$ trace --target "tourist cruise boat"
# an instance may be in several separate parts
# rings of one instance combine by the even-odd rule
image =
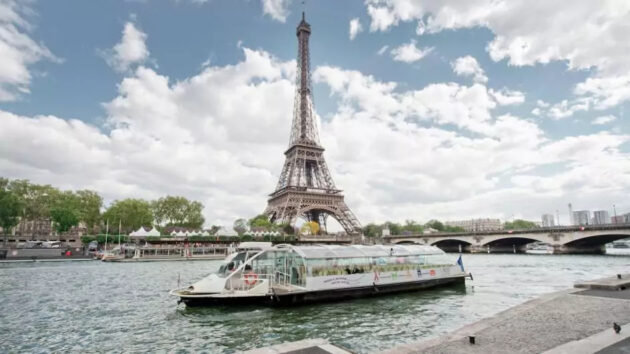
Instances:
[[[218,271],[185,288],[172,290],[170,294],[176,296],[187,305],[240,304],[285,305],[346,299],[427,288],[446,284],[463,283],[466,275],[460,258],[455,262],[438,247],[419,245],[351,245],[347,246],[329,245],[312,245],[298,246],[282,244],[262,251],[243,251],[228,255]]]

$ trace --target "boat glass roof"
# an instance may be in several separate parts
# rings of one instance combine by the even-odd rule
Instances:
[[[444,252],[437,247],[425,245],[374,245],[370,246],[360,245],[309,245],[307,246],[292,246],[290,247],[303,257],[308,259],[319,258],[347,258],[370,257],[404,256],[438,254],[444,254]]]

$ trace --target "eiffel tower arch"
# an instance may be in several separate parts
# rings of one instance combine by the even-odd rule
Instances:
[[[293,118],[289,147],[285,152],[285,162],[276,189],[270,196],[265,213],[272,222],[295,224],[297,218],[318,222],[323,233],[327,231],[327,219],[331,217],[338,221],[348,234],[356,234],[361,233],[361,225],[355,216],[346,204],[341,190],[336,188],[328,168],[323,154],[324,150],[320,143],[317,127],[314,119],[310,72],[309,38],[311,33],[311,27],[306,21],[302,12],[302,19],[297,28],[296,33],[298,40],[298,55]]]

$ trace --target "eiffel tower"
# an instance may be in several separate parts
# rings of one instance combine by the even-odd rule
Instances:
[[[331,216],[336,219],[348,234],[356,234],[361,232],[361,225],[355,216],[345,203],[342,191],[336,188],[323,156],[324,148],[320,145],[318,133],[313,114],[313,105],[310,72],[309,37],[311,33],[311,27],[305,20],[303,11],[302,20],[297,27],[298,49],[298,55],[296,79],[296,92],[294,102],[293,118],[289,148],[285,152],[286,159],[275,191],[271,194],[264,214],[268,216],[272,222],[295,224],[298,217],[302,217],[307,221],[314,221],[318,223],[322,232],[327,232],[326,225],[327,218]]]

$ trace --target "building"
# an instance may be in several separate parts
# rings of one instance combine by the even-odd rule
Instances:
[[[591,220],[590,211],[588,210],[583,210],[579,211],[573,211],[572,217],[573,225],[589,225]]]
[[[448,221],[444,223],[447,226],[460,227],[469,232],[486,231],[503,230],[503,224],[500,219],[480,218],[481,219],[476,219],[456,221]]]
[[[555,222],[554,217],[552,214],[543,214],[541,218],[542,219],[542,223],[541,226],[544,227],[551,227],[555,226]]]
[[[603,210],[593,211],[592,225],[601,225],[608,224],[610,223],[610,219],[608,211]]]
[[[611,219],[611,223],[615,224],[630,223],[630,213],[625,213],[627,214],[616,215],[618,216],[613,216]]]

